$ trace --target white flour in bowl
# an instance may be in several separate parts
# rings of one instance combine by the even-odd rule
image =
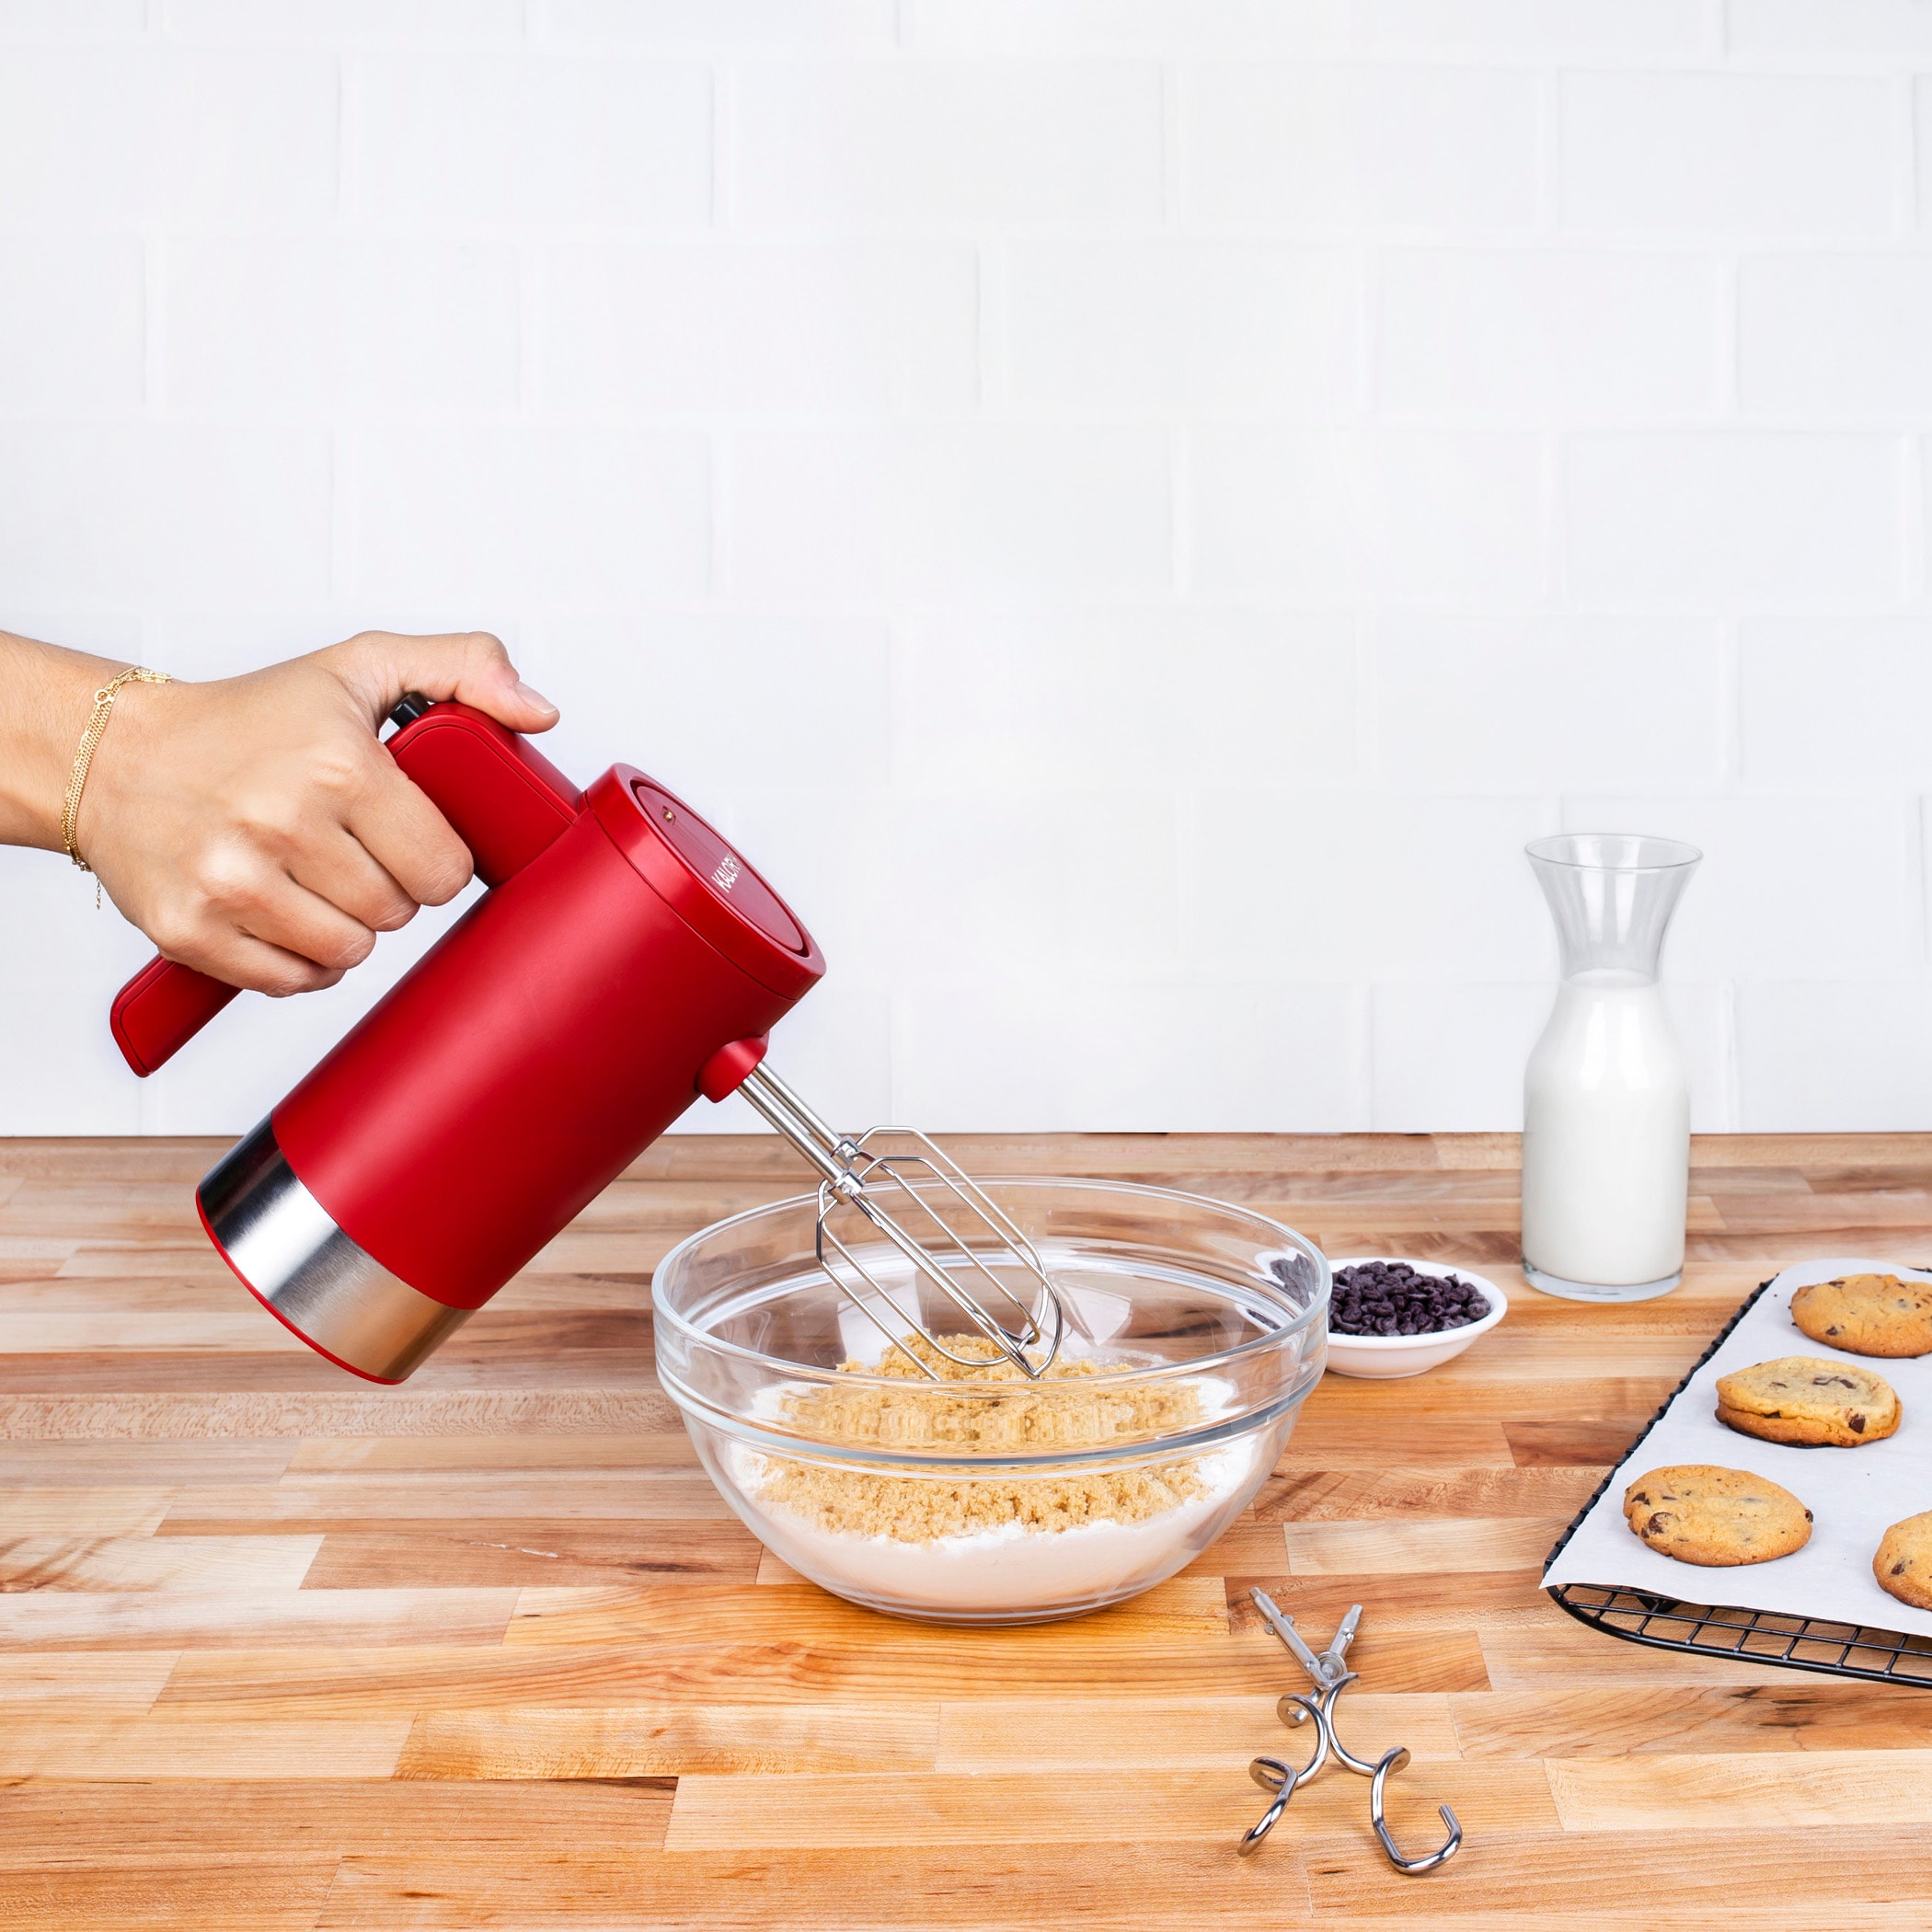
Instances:
[[[905,1356],[845,1366],[855,1381],[771,1392],[761,1407],[788,1432],[822,1443],[837,1460],[799,1460],[731,1445],[733,1489],[758,1518],[760,1534],[780,1557],[833,1589],[942,1617],[1074,1605],[1132,1593],[1170,1572],[1206,1542],[1259,1478],[1260,1442],[1245,1439],[1202,1455],[1149,1458],[1159,1440],[1194,1432],[1225,1413],[1234,1391],[1214,1377],[1115,1378],[1095,1359],[1063,1361],[1035,1382],[960,1337],[948,1345],[978,1358],[962,1367],[913,1341],[936,1380]],[[1064,1452],[1080,1459],[1037,1475],[1004,1469],[974,1474],[974,1457]],[[923,1474],[864,1460],[867,1451],[943,1456],[944,1464]],[[1091,1456],[1117,1443],[1118,1457]],[[1011,1385],[989,1395],[987,1381]]]
[[[1060,1529],[1036,1529],[1018,1523],[919,1541],[824,1528],[795,1511],[767,1504],[759,1492],[770,1483],[774,1460],[735,1443],[730,1452],[741,1493],[769,1526],[761,1532],[773,1550],[794,1568],[837,1589],[940,1616],[1049,1606],[1121,1593],[1170,1571],[1173,1557],[1236,1498],[1253,1477],[1259,1443],[1250,1437],[1192,1463],[1202,1488],[1174,1507],[1131,1521],[1099,1519]]]

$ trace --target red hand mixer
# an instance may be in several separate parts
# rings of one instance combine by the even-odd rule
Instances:
[[[388,751],[468,845],[486,893],[199,1185],[202,1225],[238,1279],[288,1328],[336,1364],[376,1382],[399,1383],[703,1095],[716,1102],[739,1090],[819,1173],[819,1257],[827,1272],[891,1340],[914,1331],[961,1362],[907,1305],[935,1293],[1029,1376],[1042,1373],[1061,1341],[1063,1307],[1033,1244],[963,1172],[915,1129],[879,1128],[855,1138],[834,1132],[763,1063],[770,1029],[822,976],[823,956],[779,897],[709,824],[658,784],[621,763],[581,792],[525,740],[467,707],[408,696],[397,708]],[[121,988],[111,1012],[116,1041],[138,1075],[153,1073],[232,999],[236,989],[158,957]],[[998,1318],[988,1305],[996,1294],[1016,1314]]]

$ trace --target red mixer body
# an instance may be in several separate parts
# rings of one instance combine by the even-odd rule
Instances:
[[[466,839],[489,891],[207,1178],[198,1192],[204,1225],[238,1275],[278,1317],[333,1361],[374,1380],[400,1381],[470,1312],[480,1306],[698,1098],[735,1085],[756,1061],[765,1034],[823,973],[822,956],[783,903],[706,822],[630,766],[614,766],[581,794],[524,742],[462,706],[439,705],[399,730],[389,748]],[[156,960],[116,1001],[115,1031],[132,1066],[147,1073],[231,996],[219,983]]]

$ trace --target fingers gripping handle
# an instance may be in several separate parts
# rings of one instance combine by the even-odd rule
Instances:
[[[470,849],[477,877],[491,888],[513,875],[560,834],[582,809],[582,795],[560,771],[523,738],[477,710],[452,701],[431,705],[411,695],[392,714],[402,727],[386,743],[401,770],[426,793]],[[131,1069],[143,1077],[155,1071],[229,1003],[237,989],[177,962],[157,957],[126,983],[114,1000],[110,1018],[114,1036]]]

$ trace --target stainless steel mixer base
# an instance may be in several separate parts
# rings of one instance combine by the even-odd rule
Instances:
[[[210,1171],[198,1189],[198,1203],[211,1236],[245,1285],[294,1333],[337,1363],[370,1379],[391,1384],[404,1380],[472,1311],[449,1307],[404,1282],[370,1256],[330,1216],[294,1173],[265,1119]]]

